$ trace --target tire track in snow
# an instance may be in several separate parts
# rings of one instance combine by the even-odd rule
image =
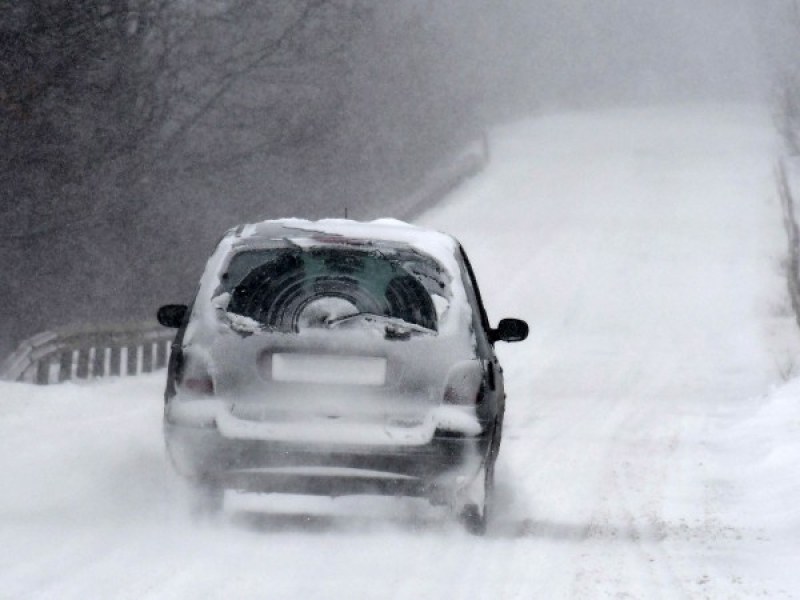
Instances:
[[[688,447],[695,451],[698,426],[720,400],[742,398],[761,388],[772,376],[748,301],[756,295],[741,295],[744,286],[758,289],[767,263],[759,253],[758,237],[780,234],[764,229],[761,181],[769,183],[770,133],[758,111],[729,114],[673,111],[674,124],[650,119],[660,111],[620,113],[598,128],[591,115],[577,115],[574,123],[586,124],[557,137],[555,155],[569,146],[581,171],[571,182],[564,176],[558,189],[545,191],[563,165],[553,158],[553,139],[546,133],[560,117],[540,126],[529,123],[530,153],[523,159],[511,145],[496,149],[494,156],[537,165],[522,190],[506,189],[505,218],[530,236],[525,246],[500,234],[486,240],[485,229],[472,229],[445,211],[426,222],[460,233],[468,249],[478,247],[481,255],[473,260],[478,276],[494,269],[503,285],[487,292],[490,317],[493,304],[515,307],[534,315],[531,341],[539,361],[524,365],[513,348],[500,355],[509,372],[509,409],[507,435],[527,441],[505,445],[519,495],[534,497],[516,533],[522,539],[567,538],[577,547],[562,569],[572,573],[568,596],[596,597],[603,592],[624,597],[693,597],[709,593],[736,593],[706,560],[707,550],[730,543],[718,535],[726,529],[706,514],[705,501],[687,508],[671,476],[672,461]],[[482,223],[496,223],[498,215],[477,209],[473,198],[470,218]],[[701,496],[705,482],[696,471],[680,481],[690,480],[691,497]],[[524,247],[531,260],[503,261]],[[532,389],[535,407],[515,404]],[[524,473],[527,465],[540,475]]]

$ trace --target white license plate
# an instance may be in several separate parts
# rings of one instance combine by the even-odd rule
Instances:
[[[384,385],[386,378],[386,358],[380,357],[368,357],[308,354],[302,353],[277,353],[272,355],[272,379],[276,381],[334,384],[367,385]]]

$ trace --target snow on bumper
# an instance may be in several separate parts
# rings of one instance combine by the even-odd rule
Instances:
[[[323,420],[282,423],[244,420],[232,415],[229,407],[218,401],[204,401],[204,406],[192,403],[190,418],[174,405],[167,413],[165,421],[165,436],[170,457],[178,472],[189,478],[216,482],[224,487],[251,491],[332,495],[363,494],[418,495],[448,500],[456,490],[463,488],[477,476],[486,456],[491,435],[465,407],[439,407],[430,411],[424,422],[414,425],[357,424]]]
[[[393,422],[391,418],[382,423],[367,423],[326,419],[287,421],[258,421],[239,418],[233,415],[229,404],[218,400],[199,400],[188,402],[173,402],[168,406],[166,417],[167,423],[189,427],[214,427],[223,438],[237,440],[255,440],[294,443],[369,446],[424,445],[430,443],[438,431],[467,436],[478,436],[483,429],[472,408],[457,406],[441,406],[431,409],[421,421],[409,423],[400,420]]]

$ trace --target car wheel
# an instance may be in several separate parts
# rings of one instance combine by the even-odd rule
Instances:
[[[495,464],[499,447],[499,437],[496,426],[485,464],[479,477],[483,477],[483,488],[480,502],[472,502],[464,505],[459,515],[459,519],[467,531],[474,535],[485,535],[491,514]]]
[[[193,517],[199,519],[206,519],[211,518],[221,513],[224,506],[224,488],[216,484],[208,482],[197,482],[192,485],[192,492],[190,509]]]

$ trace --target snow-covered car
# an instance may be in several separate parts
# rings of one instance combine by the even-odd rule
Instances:
[[[502,319],[496,329],[490,326],[469,261],[459,243],[449,235],[386,219],[367,223],[344,220],[311,221],[288,219],[240,226],[226,233],[209,259],[192,305],[163,305],[157,314],[161,325],[178,328],[169,361],[164,422],[167,450],[177,470],[195,484],[199,505],[209,510],[222,508],[224,489],[255,492],[338,495],[373,494],[426,497],[433,503],[450,505],[471,531],[482,532],[486,525],[488,499],[502,431],[505,399],[502,371],[493,350],[494,341],[523,341],[529,327],[518,319]]]

